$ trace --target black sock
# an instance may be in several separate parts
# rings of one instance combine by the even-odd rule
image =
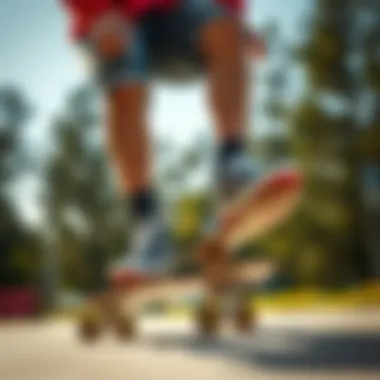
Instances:
[[[130,198],[130,208],[133,219],[134,218],[137,220],[143,220],[151,217],[157,214],[158,208],[156,197],[153,191],[149,189],[144,189],[133,194]]]
[[[218,162],[218,166],[222,168],[230,162],[230,160],[238,155],[243,152],[244,148],[244,144],[241,138],[233,138],[235,139],[230,139],[223,141],[219,147],[219,149],[217,157]]]

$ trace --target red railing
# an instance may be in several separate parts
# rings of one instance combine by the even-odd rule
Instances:
[[[0,318],[26,317],[35,315],[37,313],[39,305],[39,297],[38,293],[35,289],[31,288],[0,288]]]

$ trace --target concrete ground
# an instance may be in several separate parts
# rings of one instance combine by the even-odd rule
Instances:
[[[119,342],[110,335],[105,337],[95,345],[89,346],[81,342],[76,338],[74,325],[67,322],[16,323],[0,324],[0,379],[7,380],[161,380],[233,380],[320,379],[365,380],[380,378],[380,311],[352,311],[343,313],[290,313],[279,315],[262,315],[255,333],[239,336],[228,329],[217,339],[207,341],[197,337],[190,321],[159,319],[141,321],[141,337],[135,342]]]

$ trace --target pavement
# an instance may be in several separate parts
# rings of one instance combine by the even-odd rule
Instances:
[[[119,342],[110,333],[96,344],[88,345],[77,340],[74,323],[53,321],[36,323],[24,322],[4,323],[0,325],[0,379],[9,380],[160,380],[174,379],[187,380],[237,380],[318,379],[367,380],[380,378],[380,310],[353,310],[332,313],[312,312],[260,315],[257,328],[250,334],[240,336],[227,327],[218,338],[206,340],[197,336],[191,321],[162,318],[146,318],[141,321],[139,338],[134,342]]]

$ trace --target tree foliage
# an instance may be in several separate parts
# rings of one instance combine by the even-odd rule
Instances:
[[[36,234],[29,230],[21,218],[13,196],[17,183],[25,168],[25,147],[22,140],[26,125],[30,115],[30,105],[22,91],[15,87],[5,85],[0,87],[0,238],[0,286],[37,285],[40,266],[40,246]]]
[[[104,285],[107,265],[121,253],[127,246],[128,233],[127,212],[117,197],[106,158],[99,122],[100,116],[97,111],[97,98],[90,88],[84,87],[76,90],[69,96],[65,111],[56,118],[53,125],[54,137],[54,152],[48,163],[46,174],[47,221],[59,261],[61,285],[73,289],[90,290]]]
[[[375,117],[379,104],[365,114],[365,123],[360,123],[358,102],[367,96],[370,88],[375,99],[379,96],[373,92],[377,82],[371,77],[380,75],[373,67],[368,71],[368,64],[354,69],[350,66],[352,54],[360,54],[364,62],[373,60],[373,50],[367,54],[356,50],[355,39],[359,33],[373,40],[373,35],[366,29],[361,31],[360,16],[363,10],[358,3],[348,7],[346,1],[330,1],[322,0],[317,2],[310,26],[310,38],[301,51],[301,58],[306,70],[309,86],[303,98],[289,120],[290,140],[291,148],[305,175],[305,193],[302,206],[291,221],[264,240],[264,244],[273,255],[281,260],[284,270],[292,274],[296,282],[323,285],[335,285],[365,279],[371,276],[371,262],[367,248],[366,222],[361,193],[361,167],[379,156],[378,122]],[[363,76],[368,78],[366,83],[361,80]],[[380,21],[377,16],[377,29]]]

